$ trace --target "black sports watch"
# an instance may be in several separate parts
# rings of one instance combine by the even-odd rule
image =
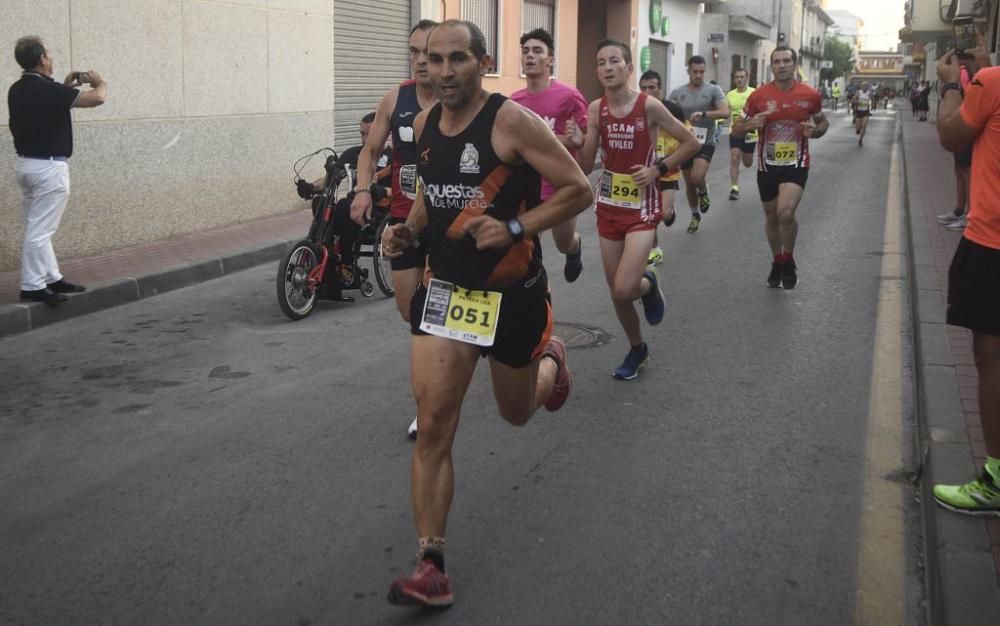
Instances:
[[[517,218],[509,220],[505,223],[507,229],[515,243],[522,241],[524,238],[525,234],[523,226]]]
[[[960,95],[964,95],[962,87],[960,83],[954,82],[948,82],[941,85],[940,90],[940,96],[943,98],[946,93],[951,90],[959,91]]]
[[[664,158],[660,160],[656,161],[656,165],[661,176],[665,176],[668,174],[669,170],[668,166],[667,166]]]

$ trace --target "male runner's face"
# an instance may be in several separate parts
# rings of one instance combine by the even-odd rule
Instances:
[[[772,54],[771,64],[772,68],[772,72],[776,81],[788,81],[793,79],[795,75],[796,63],[793,58],[791,51],[782,50]]]
[[[659,81],[654,78],[650,79],[640,80],[639,86],[641,91],[649,96],[658,99],[662,99]]]
[[[428,70],[427,47],[427,42],[431,29],[416,30],[410,37],[409,44],[409,54],[411,69],[411,74],[416,81],[424,86],[428,86],[430,82]]]
[[[470,102],[481,89],[481,77],[490,61],[489,55],[484,56],[482,61],[478,61],[470,48],[470,36],[465,28],[458,26],[437,27],[428,42],[428,55],[430,79],[436,94],[442,105],[451,109],[461,109]]]
[[[690,84],[695,87],[701,87],[704,82],[704,76],[706,67],[705,64],[693,64],[688,66],[687,72],[689,76]]]
[[[606,89],[618,88],[624,86],[632,72],[632,65],[626,62],[621,49],[617,46],[607,46],[598,50],[597,61],[597,71],[598,77]]]
[[[734,74],[733,81],[735,86],[737,90],[742,90],[746,87],[747,83],[747,76],[745,72],[738,72]]]
[[[542,41],[535,39],[528,39],[521,48],[521,60],[522,70],[525,76],[531,78],[542,76],[547,77],[551,75],[552,57],[547,45]]]
[[[366,143],[370,131],[371,125],[370,123],[360,122],[360,132],[362,139],[362,144]]]

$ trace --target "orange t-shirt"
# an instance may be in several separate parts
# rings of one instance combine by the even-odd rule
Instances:
[[[1000,66],[981,69],[966,88],[964,100],[960,110],[961,117],[969,127],[980,131],[974,142],[968,222],[964,236],[975,243],[995,249],[1000,249]]]

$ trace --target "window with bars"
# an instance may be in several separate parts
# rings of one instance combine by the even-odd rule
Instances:
[[[523,7],[523,31],[526,33],[538,28],[542,28],[555,37],[555,16],[556,0],[524,0]]]
[[[461,9],[462,18],[475,24],[481,29],[485,37],[487,52],[493,60],[489,73],[498,73],[498,53],[500,0],[462,0]]]

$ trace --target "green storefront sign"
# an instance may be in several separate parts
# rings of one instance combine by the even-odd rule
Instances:
[[[650,68],[651,62],[651,52],[649,46],[642,46],[640,53],[640,68],[642,72],[646,71]]]
[[[650,0],[650,28],[653,33],[655,33],[661,28],[662,12],[661,0]]]
[[[670,17],[664,16],[661,23],[661,35],[665,37],[669,35],[670,27]]]

